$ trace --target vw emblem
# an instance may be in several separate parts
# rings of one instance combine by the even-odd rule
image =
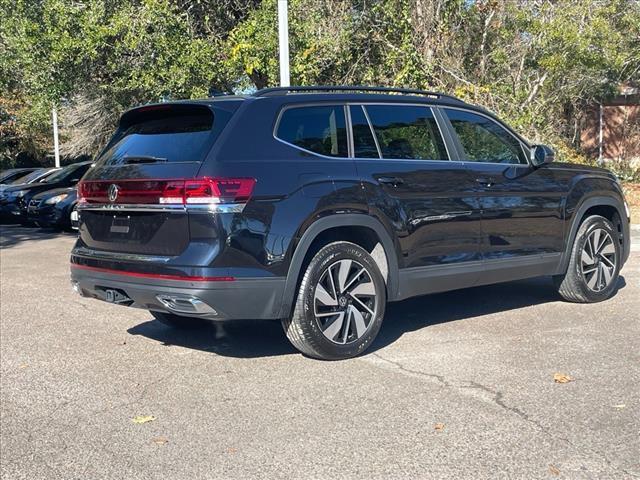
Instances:
[[[108,189],[108,198],[110,202],[114,202],[117,198],[118,197],[119,189],[117,185],[115,184],[111,184]]]

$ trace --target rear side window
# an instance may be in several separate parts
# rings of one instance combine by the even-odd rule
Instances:
[[[170,162],[198,162],[203,160],[215,140],[214,123],[214,114],[208,107],[164,106],[152,106],[125,114],[121,120],[120,128],[102,155],[107,164]],[[216,113],[216,122],[226,123],[227,119],[222,118]]]
[[[431,110],[429,107],[398,105],[366,105],[366,109],[376,135],[383,159],[413,159],[436,160],[447,160],[448,158],[444,144]]]
[[[288,108],[282,112],[276,134],[277,138],[296,146],[315,153],[332,157],[348,157],[346,125],[343,105],[336,106],[312,106]]]
[[[495,122],[486,117],[466,111],[454,109],[445,109],[446,114],[450,121],[464,150],[465,160],[477,162],[505,163],[512,164],[528,164],[525,156],[520,142],[506,130]]]

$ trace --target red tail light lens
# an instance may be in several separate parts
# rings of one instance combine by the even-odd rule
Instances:
[[[142,180],[85,181],[78,183],[78,195],[80,203],[88,204],[161,204],[170,205],[246,203],[250,198],[256,182],[254,178],[210,178],[206,177],[198,179]]]
[[[187,180],[185,183],[185,204],[206,204],[213,203],[217,204],[232,203],[240,203],[248,201],[252,193],[255,183],[255,179],[247,178],[225,179],[217,179],[206,178],[195,180]]]

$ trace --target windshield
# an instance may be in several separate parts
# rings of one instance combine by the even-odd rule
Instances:
[[[45,169],[41,169],[31,172],[24,176],[22,176],[17,179],[12,181],[10,184],[14,185],[23,184],[29,183],[36,180],[42,176],[45,172]]]
[[[43,183],[54,183],[60,181],[66,177],[77,168],[77,165],[70,165],[65,167],[58,171],[50,175],[44,179]]]
[[[10,183],[16,179],[25,176],[30,171],[22,171],[8,170],[3,172],[2,171],[2,175],[0,175],[0,182],[5,183]]]

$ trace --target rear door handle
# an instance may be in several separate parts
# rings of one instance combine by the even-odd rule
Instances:
[[[476,183],[480,184],[486,187],[491,187],[494,183],[491,179],[484,177],[480,177],[475,179]]]
[[[383,176],[377,178],[378,182],[382,184],[386,184],[394,186],[396,186],[404,184],[404,180],[402,178],[396,177],[389,177]]]

